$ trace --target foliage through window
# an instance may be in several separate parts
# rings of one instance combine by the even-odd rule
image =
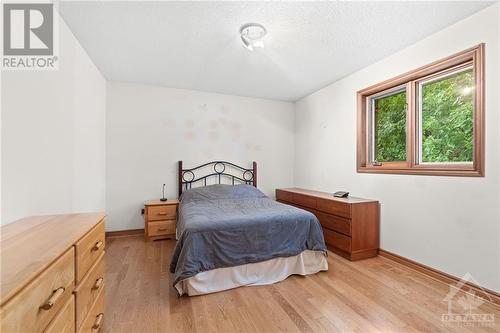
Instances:
[[[421,107],[421,124],[420,143],[421,162],[439,163],[446,162],[473,162],[473,91],[474,87],[473,70],[469,68],[444,77],[422,84],[420,89],[421,93],[419,100]]]
[[[374,148],[374,161],[382,162],[395,161],[406,161],[406,92],[405,90],[372,99],[372,117],[374,117],[373,123],[374,127],[373,132]]]
[[[358,92],[358,172],[394,173],[469,176],[484,176],[484,84],[483,80],[484,64],[484,44],[473,48]]]

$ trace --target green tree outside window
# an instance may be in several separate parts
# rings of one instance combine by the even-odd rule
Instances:
[[[406,91],[401,91],[391,95],[378,98],[374,100],[375,140],[375,160],[379,162],[400,161],[406,161],[407,157],[406,146]]]
[[[422,162],[473,162],[473,70],[469,69],[445,78],[422,85],[422,154],[421,158]]]

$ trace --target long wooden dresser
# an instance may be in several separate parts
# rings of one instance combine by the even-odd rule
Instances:
[[[357,260],[376,256],[378,254],[379,242],[379,201],[352,197],[342,198],[336,198],[330,193],[308,190],[297,188],[287,188],[285,189],[276,189],[276,197],[278,201],[304,209],[316,215],[322,226],[325,242],[332,251],[350,260]]]
[[[104,313],[104,273],[105,269],[104,252],[105,242],[104,213],[85,213],[29,217],[1,227],[0,252],[1,265],[0,298],[0,324],[2,333],[17,332],[97,332],[102,324]]]

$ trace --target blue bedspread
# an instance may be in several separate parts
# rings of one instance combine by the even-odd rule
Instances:
[[[278,257],[286,257],[298,255],[306,249],[327,252],[320,223],[314,215],[304,210],[276,202],[251,185],[212,185],[186,191],[182,194],[179,209],[177,226],[179,238],[172,259],[170,269],[175,274],[174,285],[180,281],[195,275],[200,272],[225,267],[230,267],[263,261]]]

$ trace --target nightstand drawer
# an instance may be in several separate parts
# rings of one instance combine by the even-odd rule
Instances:
[[[174,220],[169,220],[165,221],[160,221],[152,222],[148,223],[148,235],[151,236],[155,236],[166,235],[175,234],[176,230],[176,221]]]
[[[148,220],[152,221],[155,220],[159,220],[174,219],[176,216],[176,212],[177,206],[175,205],[160,205],[156,206],[149,206],[148,209]]]

